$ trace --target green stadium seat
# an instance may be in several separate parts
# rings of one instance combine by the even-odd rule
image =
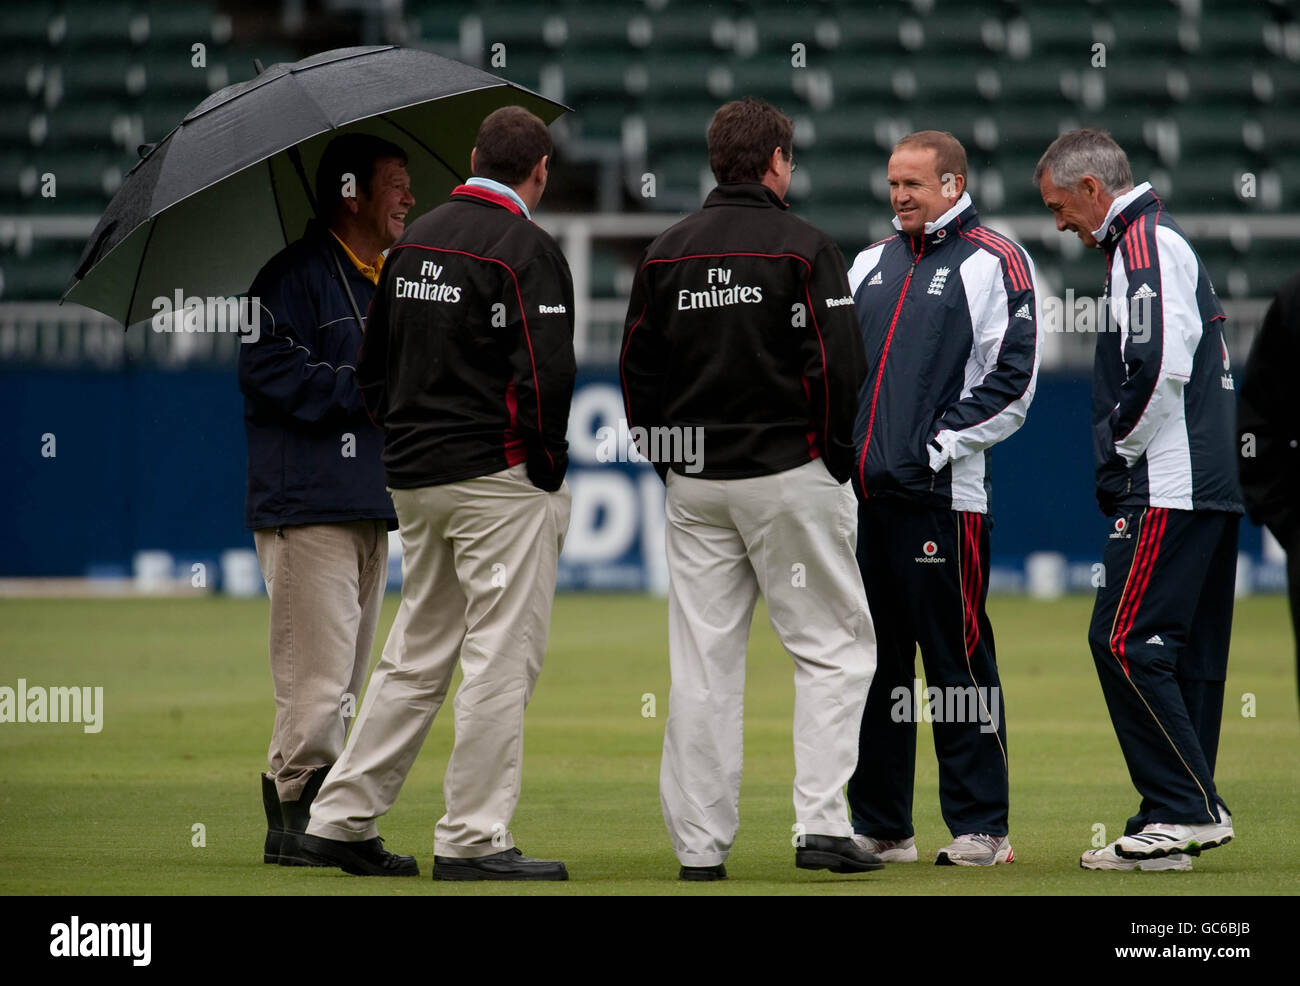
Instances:
[[[702,192],[713,186],[703,139],[697,149],[672,152],[651,152],[647,170],[656,177],[656,197],[649,201],[655,208],[679,211],[697,208],[702,198]],[[632,176],[638,189],[640,185],[640,173]]]
[[[5,6],[3,38],[6,46],[12,46],[20,50],[34,50],[41,51],[51,46],[50,33],[50,20],[57,15],[52,13],[49,5],[36,3],[16,3]]]
[[[867,58],[860,52],[848,52],[841,50],[825,58],[833,82],[835,103],[841,105],[852,105],[864,101],[878,101],[885,104],[894,104],[898,101],[895,92],[895,78],[900,71],[906,71],[915,75],[916,63],[902,56],[876,57]]]
[[[103,50],[111,46],[120,50],[129,48],[134,42],[132,35],[132,21],[138,15],[134,4],[120,0],[101,0],[93,3],[72,3],[67,6],[67,27],[64,47],[78,51],[79,58],[82,50]]]
[[[99,52],[83,51],[74,56],[62,59],[59,65],[65,98],[80,99],[110,96],[124,97],[142,92],[148,78],[139,59],[128,51],[118,52],[111,51]]]
[[[631,17],[645,13],[643,5],[618,4],[600,5],[566,3],[562,8],[566,21],[568,37],[565,49],[611,55],[629,47],[628,22]]]
[[[629,74],[628,78],[638,78],[645,84],[644,92],[647,98],[662,99],[669,96],[674,100],[694,100],[712,98],[709,94],[708,74],[711,68],[720,67],[716,61],[699,58],[689,54],[666,53],[652,50],[632,57],[629,64],[639,67],[639,71]]]
[[[1202,152],[1189,166],[1178,169],[1172,177],[1172,187],[1161,190],[1174,213],[1191,211],[1239,213],[1252,210],[1258,203],[1244,202],[1239,196],[1242,172],[1261,172],[1260,166],[1238,154],[1222,151],[1218,153]]]
[[[1000,94],[997,102],[1007,108],[1007,116],[1040,109],[1043,104],[1057,104],[1067,98],[1066,86],[1062,79],[1075,79],[1095,71],[1085,65],[1077,66],[1061,59],[1034,58],[999,73]]]
[[[900,41],[900,24],[908,12],[899,6],[868,11],[852,6],[845,6],[832,15],[840,30],[840,50],[856,51],[870,57],[901,54],[905,52]]]
[[[170,98],[189,97],[195,106],[214,90],[211,85],[211,72],[216,63],[211,59],[207,59],[207,66],[200,68],[192,65],[187,50],[179,50],[173,57],[152,56],[145,64],[147,85],[151,93],[165,93]],[[242,76],[237,76],[233,71],[233,64],[226,69],[231,82],[239,77],[252,77],[251,65]]]
[[[583,101],[623,93],[627,61],[620,53],[570,53],[552,63],[559,66],[563,74],[565,101],[579,110]]]
[[[982,53],[988,58],[990,51],[988,38],[998,38],[1002,33],[1000,20],[995,9],[981,9],[978,4],[970,4],[937,11],[924,22],[924,46],[921,50],[925,54]]]
[[[698,154],[704,154],[707,128],[717,103],[709,101],[682,102],[669,110],[669,104],[648,101],[643,103],[638,118],[645,126],[647,148],[652,152],[691,149]]]
[[[1128,64],[1120,64],[1118,60],[1110,62],[1106,68],[1098,71],[1105,85],[1108,109],[1123,108],[1139,104],[1145,109],[1173,105],[1186,98],[1188,73],[1172,61],[1150,57]]]
[[[807,184],[809,197],[816,201],[859,198],[867,200],[873,197],[873,170],[865,155],[846,155],[824,152],[820,153],[808,152],[798,155],[799,170],[805,176],[797,183],[792,183],[792,192]],[[877,171],[885,167],[885,156],[879,155],[874,163]],[[879,193],[881,186],[877,179],[874,192]]]
[[[1291,108],[1273,107],[1258,111],[1251,119],[1257,121],[1262,132],[1266,147],[1273,153],[1290,154],[1300,152],[1300,116]]]
[[[499,42],[505,44],[507,57],[516,50],[521,51],[545,52],[559,48],[561,44],[548,44],[544,37],[547,20],[558,18],[562,24],[563,16],[557,12],[541,9],[534,5],[507,8],[499,6],[481,9],[478,14],[482,23],[482,31],[486,56],[491,52],[492,45]]]
[[[812,9],[791,6],[784,8],[770,8],[753,21],[765,62],[775,65],[780,57],[788,67],[794,55],[792,48],[796,43],[804,45],[803,54],[807,67],[814,67],[821,52],[828,50],[825,40],[830,39],[836,42],[830,49],[842,46],[844,42],[844,24],[840,14],[828,15]]]
[[[636,44],[641,38],[634,26],[628,36],[636,47],[648,50],[697,51],[706,54],[719,48],[715,41],[714,29],[717,21],[730,19],[717,17],[711,9],[696,5],[678,6],[670,5],[662,11],[651,13],[647,19],[651,29],[648,44]]]
[[[80,254],[80,244],[63,242],[36,241],[30,254],[21,256],[9,249],[0,250],[0,301],[54,301],[60,298],[67,285]]]
[[[577,112],[566,117],[575,137],[586,139],[594,139],[618,141],[621,136],[623,120],[632,112],[632,104],[624,98],[616,94],[612,96],[605,95],[587,98],[582,101]]]
[[[808,70],[791,67],[786,64],[771,65],[766,59],[761,57],[750,60],[730,60],[725,67],[732,81],[732,89],[724,98],[738,98],[750,96],[766,99],[789,114],[792,110],[798,97],[797,84],[803,81]]]
[[[0,57],[0,95],[11,113],[14,102],[37,98],[43,90],[46,70],[46,60],[43,54],[28,54],[11,57]]]
[[[594,297],[617,297],[616,283],[620,261],[618,254],[600,241],[595,241],[591,253],[591,292]]]
[[[482,6],[467,0],[455,1],[419,2],[415,0],[408,0],[405,6],[407,16],[415,22],[418,41],[459,44],[461,19],[474,12]]]
[[[1260,64],[1244,61],[1233,62],[1214,60],[1197,61],[1195,68],[1187,72],[1190,85],[1190,99],[1197,103],[1212,105],[1231,100],[1238,112],[1250,105],[1265,105],[1271,102],[1281,102],[1278,86],[1282,85],[1285,92],[1286,72],[1273,73]]]
[[[1077,3],[1058,5],[1025,4],[1024,18],[1029,30],[1032,57],[1037,58],[1045,54],[1060,54],[1076,59],[1079,67],[1090,67],[1095,27],[1106,24],[1100,12]]]
[[[1239,58],[1248,57],[1262,57],[1268,53],[1266,36],[1272,24],[1271,18],[1261,5],[1254,4],[1232,3],[1222,7],[1212,6],[1202,11],[1199,26],[1203,55],[1224,56]]]
[[[855,106],[843,103],[825,111],[811,115],[814,139],[813,146],[819,149],[824,148],[847,151],[874,149],[876,145],[875,134],[876,123],[884,115],[870,106]]]
[[[1173,5],[1157,6],[1149,4],[1107,7],[1107,15],[1114,33],[1114,40],[1108,44],[1108,67],[1119,65],[1132,60],[1176,56],[1181,52],[1194,49],[1185,48],[1182,42],[1191,40],[1197,36],[1196,20],[1183,18]],[[1191,31],[1180,36],[1180,27]]]
[[[1286,211],[1293,212],[1300,211],[1300,161],[1289,157],[1276,162],[1274,168],[1281,183],[1282,195],[1281,207]],[[1292,258],[1295,262],[1300,263],[1300,254]]]
[[[193,43],[203,43],[209,48],[223,43],[223,38],[213,36],[218,14],[214,4],[201,2],[172,3],[161,0],[153,0],[142,8],[148,18],[149,44],[152,49],[181,50],[188,53]]]
[[[71,102],[48,115],[48,134],[42,146],[60,150],[107,148],[113,146],[116,131],[121,132],[123,121],[130,116],[124,103],[115,101],[92,102],[88,101]]]

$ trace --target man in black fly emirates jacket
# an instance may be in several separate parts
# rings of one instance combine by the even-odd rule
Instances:
[[[653,241],[634,280],[620,363],[628,428],[666,482],[671,688],[661,776],[662,805],[683,880],[719,880],[738,827],[744,661],[750,618],[760,590],[768,602],[773,627],[796,663],[795,752],[796,866],[860,873],[883,865],[853,844],[843,789],[856,763],[858,726],[875,662],[875,638],[855,560],[856,514],[849,480],[853,459],[852,427],[866,364],[839,248],[825,234],[789,214],[784,200],[793,167],[791,120],[764,102],[750,100],[726,104],[715,113],[708,132],[710,164],[719,182],[700,210]]]
[[[452,191],[451,200],[416,221],[390,252],[372,304],[357,374],[368,409],[385,433],[384,462],[404,545],[402,603],[346,748],[314,806],[303,850],[354,875],[418,875],[416,861],[381,848],[376,821],[390,809],[444,699],[458,661],[464,676],[455,701],[455,741],[444,781],[446,812],[435,827],[433,877],[444,880],[565,880],[564,863],[531,859],[518,852],[508,829],[521,789],[523,717],[545,654],[558,557],[569,517],[566,428],[575,375],[572,284],[566,261],[552,239],[530,220],[546,186],[552,144],[545,123],[519,106],[492,112],[480,126],[470,164],[474,177]]]

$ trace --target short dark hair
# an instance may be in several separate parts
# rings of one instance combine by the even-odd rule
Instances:
[[[351,133],[336,137],[328,143],[317,168],[315,187],[318,217],[327,224],[335,219],[342,201],[343,175],[354,175],[357,189],[369,194],[377,160],[395,158],[406,164],[407,155],[400,146],[379,137],[364,133]]]
[[[474,176],[497,181],[510,186],[521,185],[542,158],[552,154],[553,145],[548,127],[539,117],[520,106],[507,106],[498,109],[484,119],[478,131],[475,142]]]
[[[779,147],[787,161],[792,157],[793,125],[791,119],[765,101],[753,97],[726,103],[715,112],[708,127],[707,140],[710,166],[718,183],[760,182],[766,172],[773,150]]]
[[[967,178],[967,157],[963,146],[953,134],[945,131],[927,130],[913,133],[903,137],[894,146],[893,151],[908,147],[916,147],[935,150],[936,171],[941,179],[946,174],[958,175]]]

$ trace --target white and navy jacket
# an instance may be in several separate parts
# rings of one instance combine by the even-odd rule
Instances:
[[[1022,247],[982,225],[968,195],[964,193],[952,209],[926,226],[922,236],[895,235],[860,252],[848,275],[868,360],[868,374],[861,390],[854,434],[857,457],[854,482],[863,496],[900,496],[939,508],[988,514],[990,505],[989,449],[1020,428],[1033,397],[1041,351],[1041,311],[1033,262]]]
[[[1093,383],[1093,435],[1099,485],[1119,507],[1158,507],[1187,510],[1242,511],[1235,446],[1236,399],[1229,358],[1222,334],[1223,312],[1203,264],[1147,182],[1114,200],[1101,227],[1093,234],[1107,255],[1106,293],[1112,330],[1098,333]]]

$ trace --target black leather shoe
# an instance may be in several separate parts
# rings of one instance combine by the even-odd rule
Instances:
[[[883,869],[885,864],[874,854],[859,847],[848,837],[836,837],[821,835],[806,835],[803,847],[796,848],[796,867],[804,869],[826,869],[835,873],[859,873]]]
[[[297,801],[280,803],[283,830],[281,838],[279,864],[286,866],[314,866],[327,865],[308,859],[301,849],[300,842],[310,819],[310,807],[324,782],[332,765],[326,765],[317,769],[308,780]]]
[[[335,866],[350,874],[361,876],[419,876],[418,864],[414,857],[398,855],[385,850],[379,837],[357,842],[349,842],[305,834],[300,837],[301,853],[314,865]]]
[[[283,829],[281,807],[274,780],[268,778],[265,774],[261,774],[262,799],[267,821],[267,830],[264,846],[264,863],[278,864],[280,860]]]
[[[715,866],[681,866],[679,873],[679,880],[688,881],[706,882],[728,879],[724,864],[719,864]]]
[[[486,880],[519,881],[568,881],[567,870],[563,862],[540,860],[524,856],[518,847],[505,851],[485,856],[470,858],[455,858],[435,855],[432,875],[434,880],[455,881]]]

